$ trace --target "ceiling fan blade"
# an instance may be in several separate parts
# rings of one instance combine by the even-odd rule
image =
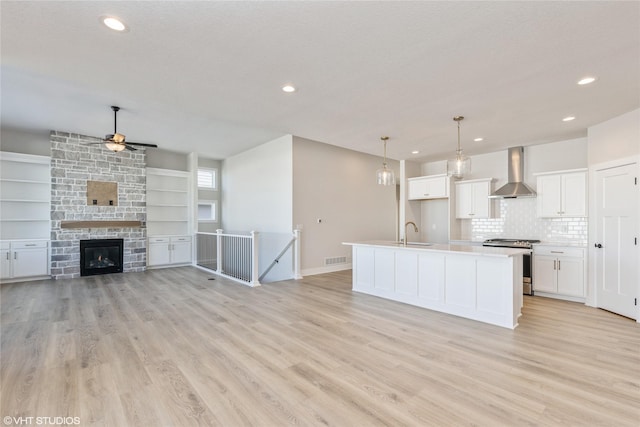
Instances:
[[[127,140],[126,144],[130,145],[143,146],[148,147],[152,147],[156,148],[159,147],[155,144],[142,143],[132,142],[128,142]]]
[[[126,144],[125,145],[125,149],[131,151],[137,151],[137,149]]]

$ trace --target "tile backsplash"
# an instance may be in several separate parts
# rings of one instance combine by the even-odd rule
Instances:
[[[588,219],[583,217],[573,218],[536,218],[536,198],[519,198],[515,199],[496,199],[498,215],[491,219],[483,219],[461,220],[461,239],[466,240],[483,240],[491,238],[509,238],[538,239],[544,242],[555,242],[579,245],[586,245],[588,238]]]

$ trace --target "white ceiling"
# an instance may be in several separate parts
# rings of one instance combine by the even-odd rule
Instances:
[[[76,2],[1,1],[1,118],[3,127],[38,131],[52,129],[99,136],[112,132],[111,104],[121,106],[117,129],[132,141],[157,143],[161,148],[184,152],[197,151],[211,158],[225,158],[287,133],[373,154],[382,154],[381,135],[389,135],[389,156],[396,159],[436,160],[451,156],[456,144],[455,115],[462,115],[462,147],[469,154],[489,152],[515,145],[528,145],[586,136],[586,128],[640,106],[640,2],[298,2]],[[98,17],[115,14],[131,28],[127,33],[116,33],[103,26]],[[575,81],[589,74],[599,78],[592,86],[578,86]],[[286,83],[294,83],[299,91],[287,95],[279,89]],[[577,117],[573,122],[560,121],[569,114]],[[481,135],[484,142],[471,141]]]

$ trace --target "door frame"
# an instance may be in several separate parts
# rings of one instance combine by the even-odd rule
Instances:
[[[589,264],[588,273],[588,282],[587,295],[585,304],[589,306],[598,307],[596,287],[595,281],[596,277],[595,271],[596,265],[596,257],[597,253],[594,247],[597,239],[596,202],[596,194],[597,188],[596,177],[596,173],[602,170],[615,168],[636,163],[636,173],[640,179],[640,156],[631,156],[623,158],[591,165],[589,167],[589,194],[588,247],[588,260]],[[640,324],[640,304],[636,308],[636,321]],[[636,202],[638,209],[640,213],[640,190],[636,198]],[[640,282],[639,282],[636,293],[640,301]],[[638,265],[640,265],[640,249],[638,252]]]

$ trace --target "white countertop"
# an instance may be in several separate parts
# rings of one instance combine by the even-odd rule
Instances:
[[[509,257],[526,253],[530,253],[530,250],[517,249],[511,248],[489,247],[470,245],[448,244],[434,244],[427,246],[424,244],[409,242],[406,247],[401,243],[391,241],[373,240],[374,241],[350,242],[343,242],[344,245],[358,246],[381,247],[412,251],[442,252],[475,255],[476,256],[486,256]]]

